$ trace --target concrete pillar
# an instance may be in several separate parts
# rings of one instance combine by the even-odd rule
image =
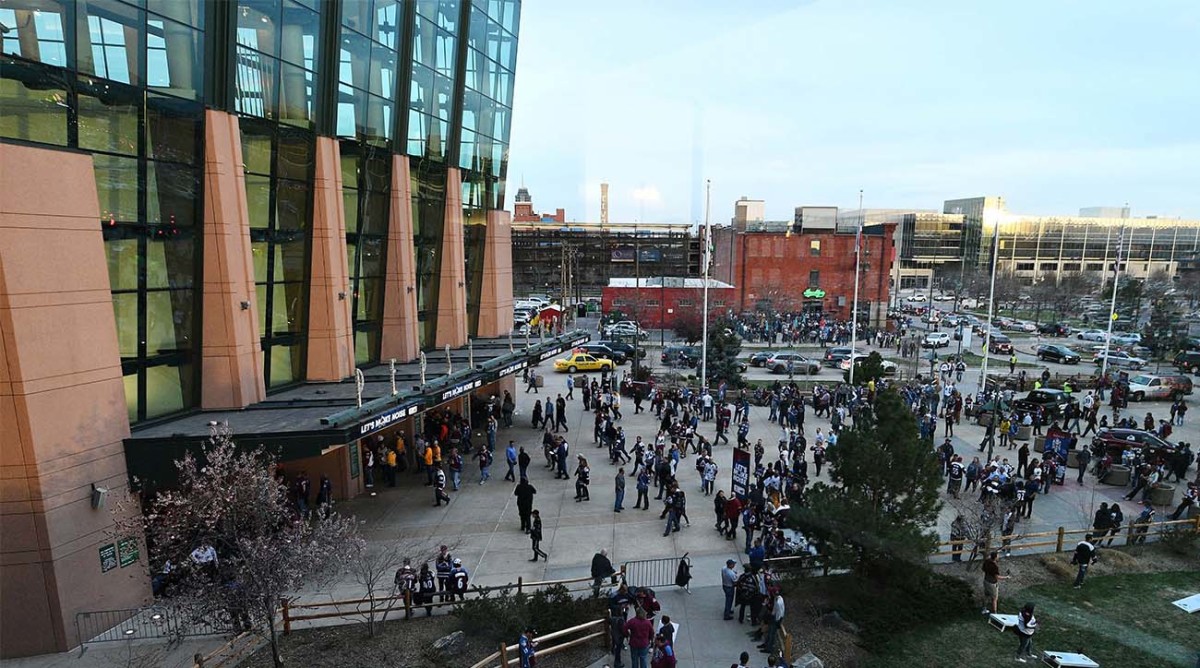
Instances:
[[[439,292],[435,346],[441,348],[446,345],[456,348],[465,346],[468,340],[466,302],[465,249],[461,176],[458,168],[448,168],[446,183],[446,193]]]
[[[115,544],[113,504],[129,485],[122,442],[130,432],[92,158],[87,154],[0,143],[0,435],[0,626],[3,630],[0,657],[9,658],[66,650],[77,645],[75,618],[76,612],[133,608],[147,602],[150,593],[143,544],[139,562],[101,572],[100,547]],[[106,508],[92,508],[92,485],[109,489]]]
[[[354,374],[355,364],[345,220],[339,145],[336,139],[318,136],[316,146],[316,170],[315,174],[308,332],[307,339],[307,381],[339,381]]]
[[[513,327],[513,283],[511,237],[511,213],[500,210],[488,210],[487,215],[487,225],[484,251],[482,285],[479,307],[479,314],[477,336],[482,337],[497,337],[507,334]]]
[[[387,248],[385,268],[383,314],[381,336],[381,360],[413,361],[419,354],[418,317],[416,295],[416,270],[412,216],[410,167],[408,156],[393,155]]]
[[[251,247],[240,130],[237,116],[209,109],[205,114],[205,177],[203,243],[201,371],[201,407],[207,409],[241,408],[265,399],[264,365],[260,342],[259,322]]]

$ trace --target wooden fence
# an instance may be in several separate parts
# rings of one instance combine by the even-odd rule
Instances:
[[[538,645],[536,655],[540,659],[598,639],[605,650],[610,649],[610,621],[604,618],[547,634],[537,638]],[[519,644],[506,645],[501,644],[498,650],[471,666],[471,668],[505,668],[520,664]],[[551,641],[562,641],[549,646],[545,644]]]
[[[296,604],[290,599],[282,599],[281,604],[283,633],[290,634],[293,622],[298,622],[334,618],[367,618],[374,614],[380,622],[391,613],[403,611],[403,618],[412,618],[414,610],[424,608],[437,609],[450,608],[461,603],[461,600],[432,601],[428,603],[415,603],[410,593],[380,597]],[[466,594],[467,600],[480,598],[492,592],[504,590],[515,590],[518,594],[555,586],[564,586],[570,591],[576,592],[590,589],[594,580],[591,576],[567,579],[527,582],[520,578],[514,583],[484,587],[472,587]],[[614,577],[624,578],[624,565]],[[443,592],[435,593],[431,598],[442,598]],[[585,582],[585,587],[571,587]],[[450,594],[444,593],[448,600],[452,598]]]
[[[991,550],[1020,551],[1048,551],[1042,548],[1053,547],[1056,553],[1063,553],[1067,538],[1097,533],[1092,528],[1070,529],[1059,527],[1054,531],[1006,535],[982,543],[969,539],[940,542],[930,558],[963,555],[973,558],[977,555],[982,556]],[[1170,530],[1184,529],[1200,533],[1200,517],[1195,518],[1140,524],[1131,523],[1123,530],[1114,535],[1103,538],[1095,537],[1096,543],[1122,540],[1124,545],[1140,544],[1155,539],[1160,539],[1164,533]]]

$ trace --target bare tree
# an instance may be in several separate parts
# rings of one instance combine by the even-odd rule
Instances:
[[[332,578],[344,553],[360,542],[356,521],[331,512],[323,518],[301,516],[289,501],[286,486],[275,477],[275,459],[263,449],[241,450],[233,443],[227,425],[216,426],[198,458],[189,453],[176,463],[179,484],[147,501],[145,513],[124,521],[118,514],[118,528],[127,534],[144,534],[151,567],[157,572],[169,574],[172,602],[187,618],[209,620],[227,618],[234,629],[258,633],[270,642],[274,666],[282,666],[276,623],[276,610],[282,598],[306,586],[321,586]]]
[[[347,553],[348,569],[353,580],[364,588],[366,603],[359,604],[358,611],[365,620],[368,636],[374,637],[378,631],[379,626],[396,608],[406,608],[404,596],[411,596],[412,592],[402,592],[398,580],[398,571],[408,564],[413,570],[413,576],[419,575],[421,565],[428,556],[436,554],[437,550],[432,540],[403,539],[381,544],[370,543],[366,541],[353,541]],[[453,551],[457,544],[447,546]]]
[[[970,550],[967,561],[971,563],[975,561],[976,557],[987,552],[996,547],[995,542],[1003,536],[1004,521],[1007,514],[1016,509],[1017,505],[1015,501],[1004,499],[994,495],[988,502],[982,502],[965,494],[963,497],[949,499],[948,504],[956,511],[958,528],[965,543],[957,549]],[[963,521],[958,522],[957,517]]]
[[[1192,271],[1179,273],[1175,285],[1177,293],[1182,299],[1186,300],[1189,309],[1194,308],[1200,300],[1200,272]]]
[[[1082,297],[1094,294],[1099,287],[1098,280],[1092,275],[1081,272],[1067,272],[1060,275],[1056,288],[1050,296],[1049,305],[1057,320],[1062,321],[1070,315],[1079,311],[1079,301]]]

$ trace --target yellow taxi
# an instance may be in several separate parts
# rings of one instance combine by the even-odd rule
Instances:
[[[612,360],[597,358],[589,354],[576,352],[565,358],[555,360],[554,367],[556,371],[574,373],[578,371],[597,371],[605,369],[612,371],[614,368],[614,364]]]

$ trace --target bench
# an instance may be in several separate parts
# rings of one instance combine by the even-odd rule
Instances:
[[[1200,594],[1196,594],[1173,602],[1174,605],[1185,612],[1191,614],[1200,611]]]
[[[1018,622],[1018,615],[1012,615],[1002,614],[996,613],[988,614],[988,624],[1001,632],[1007,631],[1009,629],[1016,626]]]
[[[1100,668],[1099,664],[1082,654],[1069,652],[1047,651],[1043,651],[1043,663],[1047,666],[1054,668]]]

